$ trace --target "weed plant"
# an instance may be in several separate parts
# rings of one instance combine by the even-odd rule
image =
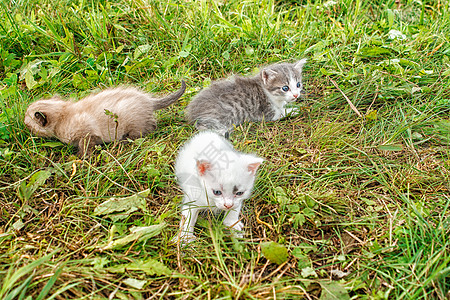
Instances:
[[[436,299],[450,298],[450,147],[450,46],[450,17],[448,1],[311,1],[236,0],[162,1],[21,0],[0,2],[0,231],[0,299]],[[245,205],[246,236],[241,241],[231,237],[214,216],[207,215],[197,223],[197,241],[185,249],[169,242],[178,230],[181,193],[172,170],[178,147],[196,132],[184,119],[183,110],[192,97],[213,80],[236,74],[253,74],[262,65],[308,57],[305,73],[306,100],[300,103],[301,114],[278,122],[243,124],[230,135],[237,150],[256,153],[267,159],[259,173],[253,197]],[[148,136],[128,144],[112,144],[97,148],[91,157],[81,160],[74,155],[76,150],[55,140],[33,137],[23,124],[24,112],[30,102],[56,94],[79,99],[99,89],[123,84],[137,86],[156,95],[175,91],[183,78],[190,86],[178,104],[159,112],[159,129]],[[113,199],[133,204],[132,209],[108,214],[99,211]],[[145,227],[145,233],[133,233],[134,228]]]

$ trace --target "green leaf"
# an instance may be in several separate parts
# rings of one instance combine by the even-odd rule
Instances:
[[[450,74],[450,68],[449,68],[443,72],[442,75],[443,76],[449,76]]]
[[[37,188],[44,184],[47,179],[51,176],[52,172],[48,170],[42,170],[33,174],[29,180],[28,184],[25,184],[25,182],[22,182],[19,187],[18,191],[18,195],[20,199],[25,200],[23,201],[30,199],[32,194],[36,191]]]
[[[179,52],[179,56],[183,58],[188,57],[190,53],[184,50],[182,50]]]
[[[230,52],[227,50],[222,53],[222,56],[225,60],[229,60],[230,58]]]
[[[387,16],[389,27],[393,27],[392,26],[394,22],[394,17],[395,17],[394,13],[391,9],[387,9]]]
[[[275,263],[279,265],[287,261],[288,259],[288,252],[286,247],[275,242],[271,241],[272,242],[267,242],[261,243],[261,250],[263,254],[270,262]]]
[[[111,198],[97,206],[94,211],[93,216],[106,216],[114,222],[127,218],[132,213],[138,210],[142,210],[143,212],[147,212],[147,205],[146,196],[147,198],[151,190],[147,189],[131,196],[123,198]]]
[[[102,250],[107,250],[120,248],[132,242],[140,242],[144,240],[147,240],[154,236],[158,235],[167,225],[164,223],[154,225],[142,227],[132,227],[130,230],[130,234],[124,237],[109,241],[107,244],[102,244],[96,247]]]
[[[318,276],[314,269],[311,267],[306,267],[301,270],[301,276],[304,278],[313,277],[317,278]]]
[[[139,46],[135,49],[133,57],[135,61],[136,60],[141,56],[147,53],[151,50],[151,46],[148,44],[144,44]]]
[[[162,263],[154,259],[148,259],[146,260],[138,260],[131,263],[117,265],[106,268],[107,271],[113,273],[124,273],[127,271],[142,271],[149,275],[155,275],[159,276],[164,275],[171,275],[173,271]]]
[[[91,264],[93,265],[94,269],[97,269],[102,268],[110,262],[108,258],[106,257],[95,257],[92,262]]]
[[[25,74],[25,82],[28,89],[31,90],[38,84],[37,81],[35,81],[34,77],[30,69],[28,69]]]
[[[16,296],[19,295],[18,299],[23,299],[30,283],[34,276],[32,273],[20,286],[19,286],[15,288],[12,292],[8,293],[9,294],[5,296],[4,300],[10,300],[15,299]],[[20,292],[20,296],[19,294]]]
[[[308,255],[306,255],[300,247],[295,247],[292,252],[292,255],[298,259],[298,263],[297,266],[299,269],[303,269],[308,267],[312,267],[312,262]]]
[[[50,142],[46,142],[40,145],[46,147],[55,148],[65,146],[65,144],[61,142],[54,141]]]
[[[301,213],[297,213],[294,217],[293,219],[294,227],[297,228],[300,226],[302,226],[306,221],[306,220],[305,216]]]
[[[387,48],[380,47],[376,47],[366,47],[361,50],[360,55],[364,56],[373,57],[381,56],[386,54],[390,54],[391,52],[391,50]]]
[[[248,45],[245,49],[245,54],[248,56],[252,56],[254,53],[255,52],[253,48],[249,46]]]
[[[279,186],[274,189],[274,193],[276,201],[282,206],[286,205],[289,201],[289,199],[286,193],[282,187]]]
[[[142,289],[147,282],[147,280],[140,280],[132,278],[127,278],[122,282],[129,286],[139,290]]]
[[[392,144],[390,145],[380,145],[377,147],[379,150],[388,151],[402,151],[403,149],[402,145],[398,144]]]
[[[56,270],[54,274],[47,283],[41,291],[36,299],[36,300],[40,300],[47,299],[46,297],[50,290],[53,286],[63,269],[63,265]]]
[[[76,73],[72,75],[72,85],[76,88],[81,90],[85,90],[88,88],[88,84],[87,80],[81,75]]]
[[[11,267],[3,280],[3,284],[0,290],[0,299],[3,299],[6,294],[14,285],[20,278],[33,271],[37,267],[41,265],[47,261],[59,250],[55,250],[55,251],[30,263],[30,264],[24,266],[18,269]]]
[[[310,218],[314,218],[316,215],[315,211],[312,209],[308,207],[304,209],[303,208],[302,214],[303,212],[303,215]]]
[[[322,300],[349,300],[350,298],[349,294],[341,283],[333,281],[328,282],[324,281],[321,281],[320,284],[322,288],[322,290],[321,295],[319,299]]]
[[[366,114],[366,120],[369,121],[376,121],[377,119],[377,110],[372,110]]]
[[[288,206],[287,204],[288,211],[292,213],[298,213],[300,210],[300,206],[297,204],[289,204]]]

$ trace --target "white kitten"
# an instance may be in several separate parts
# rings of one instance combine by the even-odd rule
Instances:
[[[180,225],[180,236],[183,243],[189,242],[195,239],[194,228],[200,210],[210,209],[214,212],[225,211],[223,223],[235,230],[242,235],[243,223],[238,220],[243,201],[251,196],[257,170],[263,159],[254,155],[237,152],[226,139],[214,132],[205,131],[197,134],[189,141],[185,145],[180,151],[175,164],[175,172],[179,183],[185,194],[181,208],[182,218]],[[173,239],[178,241],[178,235]]]

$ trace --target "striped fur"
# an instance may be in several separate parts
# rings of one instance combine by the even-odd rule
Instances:
[[[303,90],[302,77],[302,69],[307,59],[303,59],[295,63],[286,63],[274,64],[263,68],[257,76],[251,77],[237,77],[213,82],[210,87],[202,90],[189,104],[186,109],[186,114],[189,122],[193,124],[200,130],[208,129],[213,130],[223,135],[231,130],[234,126],[248,121],[277,120],[292,112],[284,107],[288,103],[297,100],[301,95]],[[288,90],[284,92],[283,87],[288,88]]]

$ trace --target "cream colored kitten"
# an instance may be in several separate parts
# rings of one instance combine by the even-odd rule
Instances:
[[[91,152],[94,145],[111,142],[115,140],[134,139],[144,136],[156,128],[156,121],[153,112],[171,105],[183,95],[186,86],[183,80],[182,85],[178,91],[161,99],[153,98],[148,94],[135,88],[127,87],[121,87],[104,90],[96,94],[90,95],[77,102],[65,101],[58,97],[34,102],[27,109],[24,122],[31,132],[37,136],[44,137],[55,137],[61,141],[78,147],[80,156]]]

